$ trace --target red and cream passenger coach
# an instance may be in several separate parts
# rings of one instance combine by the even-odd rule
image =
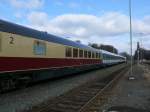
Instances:
[[[38,31],[30,28],[25,27],[15,24],[1,20],[0,21],[0,81],[0,85],[10,85],[7,83],[14,83],[14,85],[18,82],[29,79],[31,81],[37,81],[46,79],[54,77],[57,77],[65,75],[70,74],[89,69],[92,69],[101,65],[102,60],[101,59],[101,54],[99,50],[90,47],[82,44],[65,39],[49,34],[45,32]]]

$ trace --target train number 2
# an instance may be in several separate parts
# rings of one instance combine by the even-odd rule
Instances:
[[[14,44],[14,37],[11,36],[10,38],[10,42],[8,43],[13,44]]]

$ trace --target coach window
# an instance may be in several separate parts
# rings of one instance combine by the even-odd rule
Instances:
[[[82,58],[83,56],[83,50],[80,49],[79,52],[79,57]]]
[[[66,57],[72,57],[72,48],[71,47],[67,47],[66,50]]]
[[[88,58],[91,58],[91,51],[88,51]]]
[[[99,58],[97,51],[96,53],[96,58]]]
[[[106,60],[105,54],[102,54],[104,60]]]
[[[37,55],[46,55],[46,43],[42,41],[34,41],[34,47],[33,45],[34,50],[34,54]]]
[[[0,53],[2,49],[2,37],[0,33]]]
[[[101,52],[100,54],[99,52],[99,58],[103,57],[102,56]]]
[[[1,34],[0,36],[0,53],[2,49],[2,43]]]
[[[92,58],[95,58],[94,53],[93,51],[92,54]]]
[[[78,57],[78,49],[77,48],[73,48],[73,57],[76,58]]]
[[[85,49],[84,54],[84,58],[87,58],[88,54],[87,56],[88,53]]]
[[[99,60],[101,55],[99,52],[98,55]]]

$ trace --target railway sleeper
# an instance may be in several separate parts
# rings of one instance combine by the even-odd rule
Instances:
[[[69,101],[71,100],[67,100],[62,102],[61,103],[69,105],[83,105],[85,103],[81,102],[78,102],[78,100],[76,101],[77,100]]]
[[[76,110],[80,108],[82,105],[75,105],[71,103],[69,104],[68,104],[61,103],[57,104],[58,108],[63,108]]]
[[[80,94],[96,94],[99,89],[97,89],[95,90],[94,88],[95,91],[92,90],[91,92],[88,88],[88,90],[81,91]]]
[[[69,108],[63,107],[61,107],[61,108],[56,106],[51,108],[45,110],[45,109],[42,111],[39,112],[76,112],[76,109]],[[54,111],[51,111],[52,110]]]
[[[88,91],[80,92],[79,95],[88,95],[86,96],[90,95],[94,95],[98,93],[101,89],[104,89],[102,88],[96,89],[92,88],[94,89],[88,89],[91,91]]]
[[[88,100],[84,98],[84,100],[82,97],[82,99],[79,97],[75,96],[74,98],[70,99],[65,99],[63,100],[71,103],[72,102],[76,103],[83,104]]]
[[[92,87],[88,87],[87,90],[87,91],[91,91],[92,89],[92,92],[96,92],[100,90],[101,89],[103,89],[101,87],[97,88]]]
[[[82,97],[86,98],[90,98],[94,96],[95,95],[97,94],[92,95],[94,94],[79,94],[78,97],[79,95],[82,99]]]
[[[100,92],[101,88],[97,89],[90,89],[87,91],[82,91],[77,94],[79,95],[95,95],[99,90]]]
[[[86,98],[84,97],[85,98],[81,97],[83,98],[79,97],[77,98],[75,98],[68,101],[75,102],[79,103],[77,102],[84,103],[88,101],[88,100],[87,96]]]
[[[54,109],[49,109],[45,111],[39,111],[42,112],[65,112],[65,111]]]
[[[92,97],[85,94],[83,94],[79,95],[81,94],[75,96],[70,100],[79,99],[80,100],[85,99],[85,100],[89,98],[90,97]]]
[[[87,88],[89,88],[100,89],[104,87],[106,84],[107,83],[96,83],[91,85]]]

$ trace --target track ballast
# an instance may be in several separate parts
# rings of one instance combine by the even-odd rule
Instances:
[[[31,110],[25,111],[26,112],[89,112],[87,111],[93,112],[97,111],[99,107],[102,103],[103,102],[107,99],[108,91],[113,88],[113,87],[118,80],[119,80],[120,76],[121,76],[127,71],[128,67],[126,66],[114,72],[108,77],[107,78],[88,83],[79,87],[76,88],[68,92],[67,93],[50,100],[45,103],[42,104],[32,108]]]

